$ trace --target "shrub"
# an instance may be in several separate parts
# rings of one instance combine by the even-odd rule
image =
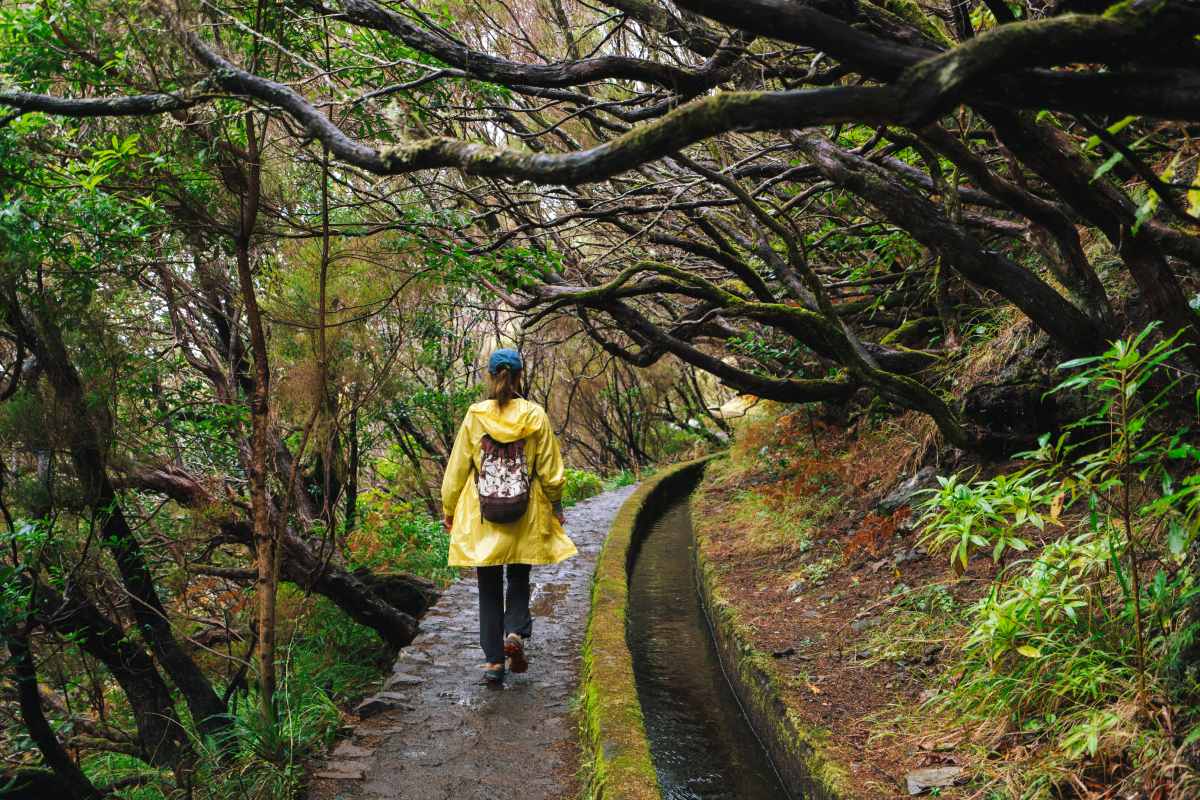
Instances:
[[[1199,452],[1185,442],[1186,431],[1167,432],[1165,395],[1175,388],[1167,361],[1177,352],[1172,339],[1151,341],[1152,326],[1098,356],[1068,362],[1060,368],[1077,371],[1054,390],[1082,390],[1094,407],[1055,442],[1044,436],[1029,468],[984,482],[944,479],[927,504],[925,540],[950,551],[956,565],[964,565],[971,551],[989,547],[997,558],[1008,546],[1023,551],[1028,545],[1015,533],[1023,524],[1062,530],[1033,557],[1009,565],[970,612],[957,663],[945,675],[940,706],[977,737],[983,773],[1000,796],[1045,797],[1072,793],[1093,775],[1103,775],[1111,796],[1194,797],[1200,777],[1186,763],[1185,752],[1200,739],[1200,722],[1195,701],[1200,688],[1184,662],[1200,634],[1197,612],[1200,594],[1189,551],[1196,534],[1197,481],[1189,477],[1178,483],[1173,476],[1184,470],[1194,475]]]
[[[371,490],[359,498],[363,511],[360,526],[347,537],[345,545],[351,567],[394,572],[407,572],[441,581],[450,581],[456,577],[455,569],[447,566],[450,538],[440,522],[424,510],[380,490]]]
[[[564,506],[571,506],[583,500],[599,494],[605,489],[601,477],[589,471],[566,468],[566,482],[564,486],[562,499]]]
[[[611,490],[631,485],[637,482],[638,478],[632,470],[627,469],[623,469],[618,472],[608,477],[604,482],[604,486],[605,490]]]

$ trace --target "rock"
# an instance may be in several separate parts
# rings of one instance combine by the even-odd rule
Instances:
[[[951,786],[963,780],[963,768],[956,766],[948,766],[944,767],[934,767],[915,770],[906,774],[906,784],[909,795],[913,796],[920,795],[933,788],[943,788]]]
[[[411,706],[407,704],[405,695],[389,691],[384,691],[363,700],[353,711],[359,718],[364,719],[374,716],[385,711],[396,709],[411,709]]]
[[[335,765],[328,769],[316,772],[315,777],[323,779],[336,780],[359,780],[363,778],[366,770],[366,764],[353,762],[349,762]]]
[[[402,661],[408,661],[416,663],[423,663],[427,664],[432,663],[433,659],[429,653],[424,651],[411,648],[404,648],[399,654],[398,659]]]
[[[792,595],[797,594],[803,591],[804,581],[798,580],[790,584],[787,589],[787,593]]]
[[[419,677],[399,670],[397,670],[384,682],[384,689],[389,691],[401,688],[416,686],[424,682],[424,678]]]
[[[924,549],[919,547],[913,547],[900,550],[893,556],[892,561],[894,566],[921,560],[927,558],[928,556]]]
[[[339,759],[360,758],[368,757],[373,754],[374,750],[356,745],[348,741],[343,741],[335,747],[331,754],[331,758]]]
[[[963,395],[963,419],[981,429],[980,448],[989,455],[1005,455],[1017,450],[1035,446],[1038,435],[1055,428],[1057,415],[1057,396],[1046,394],[1053,384],[1038,380],[1005,383],[983,383],[972,387]]]
[[[877,504],[877,512],[881,514],[890,514],[902,506],[910,504],[916,493],[928,487],[934,483],[937,469],[931,465],[923,468],[899,484]]]

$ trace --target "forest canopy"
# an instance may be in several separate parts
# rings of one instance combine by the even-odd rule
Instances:
[[[0,495],[5,547],[0,615],[27,745],[80,797],[103,793],[64,750],[118,754],[185,787],[245,735],[236,698],[250,692],[273,725],[280,603],[314,595],[394,650],[410,642],[441,578],[434,490],[465,407],[479,398],[479,356],[498,342],[521,346],[530,362],[528,394],[548,407],[574,466],[612,475],[726,436],[720,406],[734,394],[817,407],[824,414],[910,413],[916,439],[1005,454],[1042,432],[1048,386],[1027,380],[1022,363],[1093,356],[1153,321],[1182,348],[1171,355],[1186,374],[1200,366],[1200,146],[1200,5],[1186,0],[934,0],[486,0],[259,0],[19,0],[0,7]],[[997,381],[962,367],[982,355],[1014,363]],[[409,562],[379,549],[397,536],[415,543]],[[1001,357],[991,343],[1004,336],[1021,346]]]

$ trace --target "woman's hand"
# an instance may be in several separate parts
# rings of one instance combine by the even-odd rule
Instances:
[[[453,524],[453,516],[444,516],[442,523],[446,531],[449,532],[452,530]]]

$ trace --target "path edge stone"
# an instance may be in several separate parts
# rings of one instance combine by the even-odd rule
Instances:
[[[591,608],[582,651],[581,686],[583,773],[585,796],[594,800],[661,800],[662,796],[645,729],[626,632],[629,569],[637,550],[639,521],[662,506],[662,501],[691,491],[712,455],[659,469],[633,492],[618,511],[597,561],[593,579]]]
[[[781,680],[771,655],[755,648],[751,634],[739,617],[736,607],[723,596],[718,584],[716,564],[706,555],[711,543],[702,520],[693,515],[693,565],[702,607],[707,618],[725,675],[752,727],[767,751],[790,795],[811,800],[835,800],[854,797],[847,770],[828,754],[824,745],[827,736],[823,730],[809,726],[787,708],[780,685]]]

